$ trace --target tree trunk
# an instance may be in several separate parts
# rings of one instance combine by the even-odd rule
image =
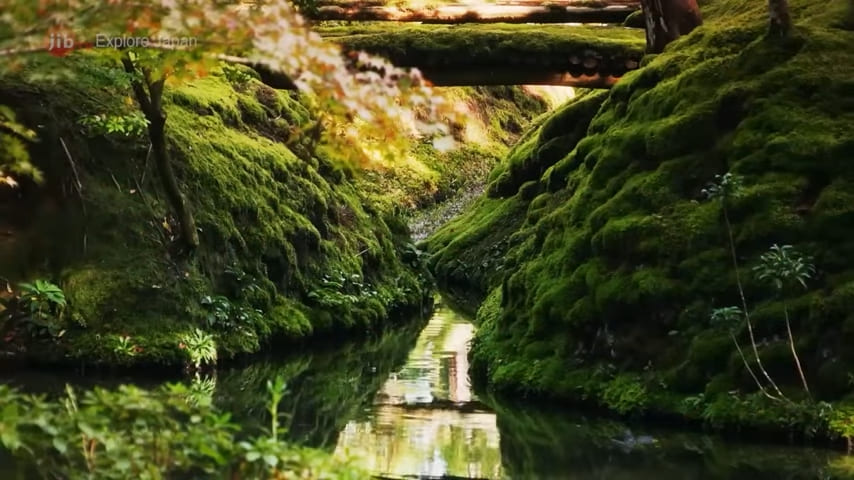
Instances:
[[[647,53],[661,53],[669,43],[690,32],[697,27],[702,24],[702,17],[696,0],[641,0],[646,26]]]
[[[179,224],[181,239],[190,250],[195,249],[199,244],[199,238],[193,214],[182,193],[172,167],[167,148],[165,134],[165,128],[166,116],[162,109],[162,93],[165,79],[152,80],[148,72],[144,70],[143,77],[148,88],[147,93],[142,81],[135,79],[130,82],[141,109],[149,123],[148,130],[157,169],[168,201]],[[138,72],[131,59],[127,56],[121,59],[126,71],[133,75]]]
[[[788,35],[792,28],[790,15],[789,11],[788,0],[768,0],[769,12],[769,34],[776,36],[784,36]]]
[[[193,215],[181,191],[173,170],[166,146],[164,130],[165,122],[165,114],[160,113],[153,118],[149,118],[149,134],[152,144],[155,162],[168,200],[177,218],[181,231],[182,240],[192,249],[199,245],[199,239]]]

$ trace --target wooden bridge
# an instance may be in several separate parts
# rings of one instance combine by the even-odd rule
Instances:
[[[633,24],[634,29],[623,24],[629,16],[640,9],[638,0],[498,0],[491,3],[461,4],[441,4],[421,10],[387,5],[380,0],[322,0],[313,11],[304,12],[315,24],[314,29],[327,39],[341,44],[347,51],[364,51],[386,57],[398,66],[418,68],[431,83],[438,86],[503,85],[539,84],[595,88],[608,88],[627,72],[639,68],[645,45],[643,25]],[[290,82],[262,70],[266,83],[286,88]]]
[[[614,26],[526,25],[494,24],[434,25],[409,25],[386,23],[365,26],[322,27],[316,28],[322,35],[341,44],[348,50],[359,50],[384,56],[398,66],[419,68],[428,80],[439,86],[538,84],[601,88],[607,88],[628,71],[638,68],[645,44],[643,30]]]
[[[359,50],[384,56],[398,66],[419,68],[433,85],[444,86],[538,84],[598,88],[608,88],[628,71],[638,68],[645,44],[644,30],[621,25],[631,14],[639,9],[638,0],[565,0],[546,2],[531,0],[499,0],[495,3],[447,4],[416,10],[365,2],[343,3],[321,3],[312,17],[321,20],[347,20],[350,24],[343,26],[330,26],[324,21],[316,29],[324,36],[343,45],[346,50]]]

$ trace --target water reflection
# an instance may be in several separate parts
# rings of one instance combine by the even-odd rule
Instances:
[[[233,418],[242,424],[244,431],[265,428],[268,423],[266,381],[282,374],[287,381],[287,391],[279,406],[288,439],[303,445],[331,450],[336,446],[338,436],[348,421],[370,407],[375,396],[386,378],[401,366],[414,346],[424,322],[417,321],[404,328],[388,332],[377,338],[317,349],[313,353],[301,352],[288,355],[276,355],[222,371],[218,374],[215,404],[224,410],[233,412]]]
[[[476,395],[468,383],[467,349],[475,328],[467,321],[441,305],[427,323],[411,322],[409,326],[371,339],[254,359],[248,364],[221,369],[215,378],[197,380],[198,401],[210,401],[231,412],[247,433],[268,426],[266,382],[279,374],[287,378],[288,394],[280,405],[291,441],[348,456],[369,471],[390,476],[450,476],[470,478],[637,480],[817,480],[854,478],[854,460],[831,451],[731,443],[709,436],[637,425],[537,407],[520,400],[511,401]],[[13,383],[30,391],[60,395],[66,382],[79,388],[128,382],[151,387],[163,382],[163,378],[75,376],[16,370],[0,373],[0,382]],[[0,456],[0,478],[4,478],[4,460]]]
[[[339,436],[335,453],[341,457],[348,456],[364,468],[387,477],[419,476],[479,478],[619,480],[778,480],[847,478],[844,457],[832,451],[803,448],[730,443],[715,437],[637,425],[533,406],[529,403],[492,398],[478,398],[468,383],[467,349],[475,329],[470,323],[445,307],[440,306],[422,332],[404,365],[390,374],[373,400],[373,405],[348,422]]]
[[[339,437],[336,454],[351,457],[361,466],[371,471],[389,475],[423,475],[434,476],[449,475],[474,478],[499,478],[504,476],[501,463],[499,435],[495,414],[479,407],[468,380],[468,345],[474,333],[472,324],[441,305],[420,335],[404,366],[389,376],[374,399],[374,406],[347,424]]]
[[[501,436],[501,454],[506,475],[511,478],[642,480],[758,480],[851,478],[844,475],[835,464],[843,456],[829,450],[725,442],[717,437],[662,429],[644,425],[627,425],[622,422],[570,414],[564,411],[533,410],[517,405],[496,403],[497,421]]]

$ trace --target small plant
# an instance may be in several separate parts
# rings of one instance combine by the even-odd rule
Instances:
[[[365,282],[361,274],[356,273],[349,275],[339,271],[331,276],[326,274],[321,278],[320,287],[308,293],[307,297],[324,307],[338,307],[344,305],[349,305],[356,304],[366,298],[378,297],[381,294],[372,288],[370,284]]]
[[[814,275],[815,269],[809,258],[802,255],[789,245],[780,246],[775,244],[765,253],[760,258],[760,263],[754,268],[754,272],[759,279],[770,283],[774,286],[783,303],[785,322],[789,344],[796,366],[799,375],[806,393],[810,396],[810,392],[807,382],[795,345],[790,322],[787,304],[784,294],[786,290],[799,285],[807,289],[806,281]]]
[[[286,384],[284,379],[281,375],[272,380],[267,380],[267,390],[270,397],[268,404],[268,410],[271,420],[268,436],[257,437],[254,441],[243,441],[238,444],[243,451],[246,462],[250,464],[255,464],[262,469],[266,469],[270,475],[274,473],[282,460],[281,453],[286,449],[286,445],[279,437],[279,418],[278,407],[286,392]]]
[[[213,403],[213,397],[216,387],[216,378],[212,376],[201,376],[197,373],[193,378],[190,384],[186,397],[189,404],[198,407],[210,407]]]
[[[847,449],[849,454],[854,452],[854,405],[847,405],[835,408],[830,416],[828,424],[831,431],[845,439],[847,443]]]
[[[20,293],[17,300],[22,310],[27,324],[34,334],[48,334],[52,337],[57,337],[63,334],[61,319],[67,304],[65,296],[61,288],[55,284],[45,280],[38,279],[31,283],[23,283],[19,284]]]
[[[134,357],[141,349],[131,341],[131,337],[126,335],[117,336],[113,348],[113,352],[119,360],[125,359],[130,357]]]
[[[733,232],[728,210],[730,200],[739,197],[742,192],[742,178],[728,172],[722,175],[716,175],[714,181],[709,183],[700,193],[708,200],[717,200],[720,204],[723,215],[725,228],[727,235],[732,264],[734,269],[736,284],[740,299],[752,349],[758,368],[774,390],[778,398],[785,398],[782,392],[764,367],[760,358],[744,290],[741,278]],[[775,397],[770,395],[763,390],[766,396]]]
[[[230,266],[225,269],[224,272],[229,282],[231,291],[230,295],[234,295],[238,298],[244,298],[262,290],[261,286],[256,282],[255,278],[237,266]]]
[[[190,367],[197,371],[201,368],[202,364],[209,364],[216,363],[217,359],[217,351],[215,341],[212,335],[196,327],[192,332],[183,335],[179,347],[187,352],[190,362]]]
[[[746,369],[762,393],[771,398],[776,398],[769,394],[761,383],[748,362],[736,337],[736,333],[744,316],[743,312],[738,307],[732,306],[720,308],[713,310],[710,316],[710,321],[712,326],[726,330],[734,344]]]
[[[707,199],[720,201],[721,203],[725,203],[730,199],[738,197],[741,193],[743,182],[742,178],[729,172],[722,175],[715,175],[713,182],[708,183],[706,187],[701,190],[701,194]]]
[[[646,407],[649,399],[645,385],[638,379],[628,375],[619,375],[607,384],[602,394],[602,399],[607,406],[621,414],[642,412]]]
[[[48,281],[39,279],[31,283],[21,283],[19,286],[21,293],[20,298],[24,306],[28,308],[31,314],[41,315],[52,310],[53,307],[65,307],[66,303],[66,299],[62,290],[59,286]]]
[[[690,396],[683,398],[681,402],[682,406],[682,410],[686,413],[691,412],[701,412],[706,402],[705,395],[701,393],[695,396]]]
[[[87,133],[91,136],[102,135],[124,137],[138,137],[145,133],[149,121],[140,113],[136,113],[131,115],[109,115],[105,114],[87,115],[80,118],[79,123],[87,129]]]
[[[244,85],[253,79],[253,76],[244,68],[227,64],[225,64],[222,68],[224,77],[231,83],[235,85]]]
[[[772,283],[777,290],[781,292],[797,285],[807,288],[806,281],[810,279],[815,273],[814,265],[810,263],[811,259],[799,253],[790,245],[780,246],[774,243],[769,250],[760,257],[760,264],[753,268],[758,278]]]
[[[220,296],[206,296],[201,299],[200,303],[207,310],[206,321],[208,327],[227,331],[241,328],[258,322],[263,314],[261,310],[251,308],[244,305],[234,305],[227,297],[219,295]]]
[[[231,319],[231,312],[232,308],[231,303],[225,296],[205,296],[200,301],[201,305],[206,308],[207,312],[206,320],[207,326],[212,328],[229,324]]]

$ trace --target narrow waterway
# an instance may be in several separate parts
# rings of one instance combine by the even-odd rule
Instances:
[[[588,416],[563,409],[545,409],[518,399],[514,401],[480,396],[469,387],[467,350],[475,329],[472,324],[440,303],[432,317],[378,337],[335,346],[315,346],[311,352],[280,352],[221,370],[215,375],[193,383],[198,395],[211,395],[218,406],[232,412],[245,431],[258,431],[268,424],[266,381],[280,374],[287,379],[288,393],[280,405],[290,441],[331,451],[384,478],[470,478],[638,480],[777,480],[846,478],[833,473],[851,459],[829,450],[736,443],[712,436],[662,429],[652,425],[630,425],[617,421]],[[165,381],[161,378],[104,377],[10,370],[0,373],[0,381],[31,391],[60,396],[67,382],[79,388],[124,383],[154,386]],[[0,479],[4,467],[0,460]]]
[[[355,462],[371,471],[389,475],[417,475],[434,476],[449,475],[474,478],[500,478],[504,476],[501,464],[500,437],[495,414],[480,405],[469,384],[467,350],[475,329],[472,324],[441,305],[421,333],[404,366],[390,375],[377,394],[372,405],[347,424],[339,436],[335,454],[352,457]]]

